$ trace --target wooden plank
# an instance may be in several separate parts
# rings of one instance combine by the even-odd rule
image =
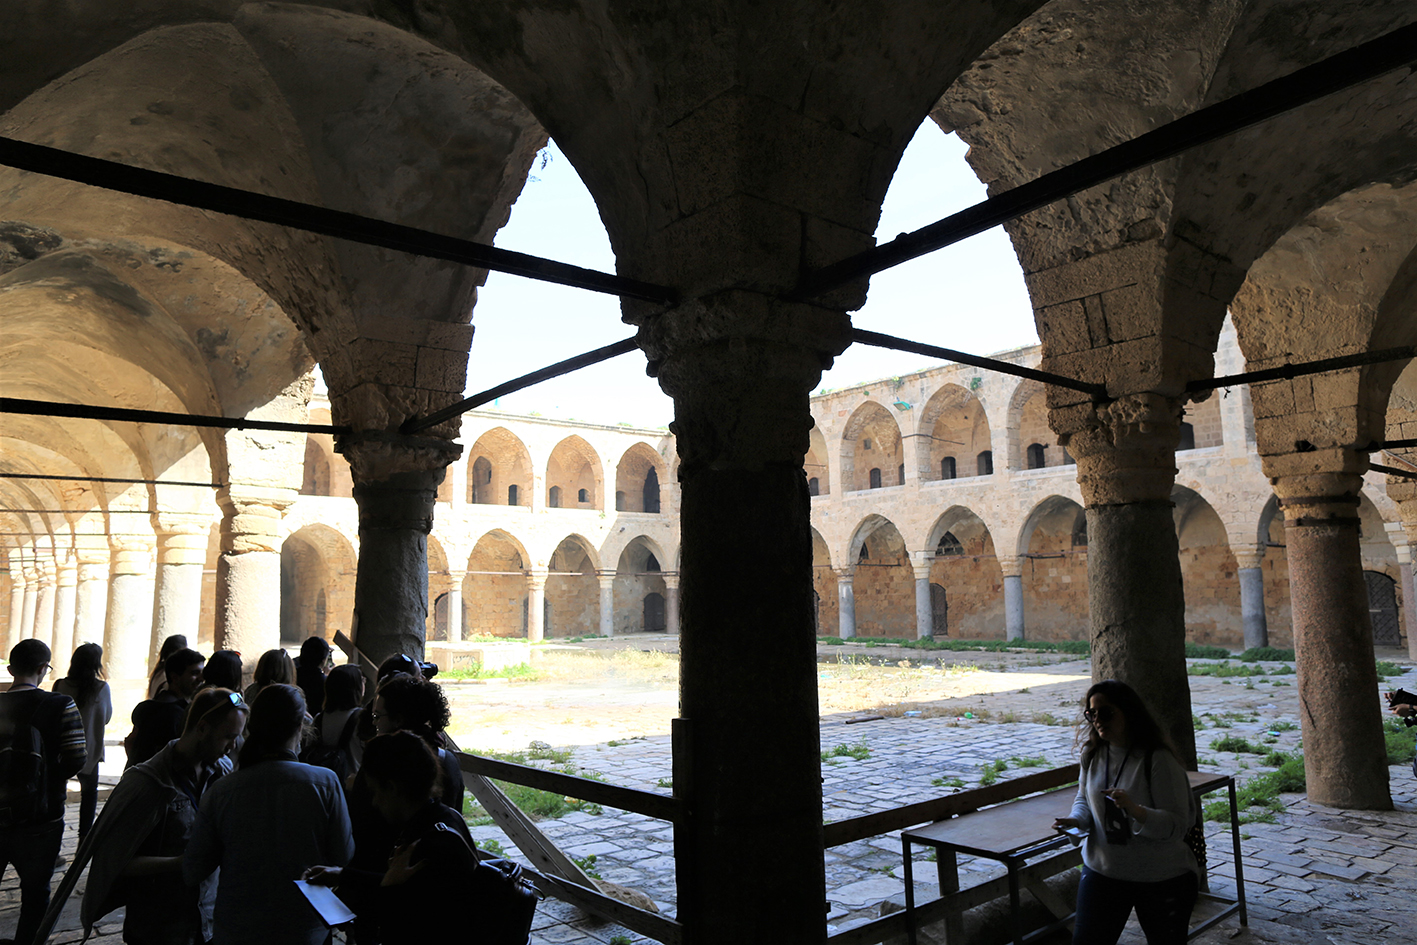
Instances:
[[[460,766],[464,772],[514,783],[672,822],[679,816],[680,804],[676,798],[632,789],[534,767],[505,762],[459,751],[458,756]]]
[[[589,887],[594,887],[594,881],[578,866],[561,852],[505,794],[487,778],[473,773],[465,773],[465,784],[496,823],[508,836],[526,858],[540,871]]]
[[[1078,766],[1073,764],[989,786],[828,824],[824,828],[824,846],[828,848],[888,833],[895,830],[932,821],[944,820],[957,815],[1033,793],[1053,789],[1078,778]]]
[[[595,889],[557,877],[538,874],[534,871],[526,871],[543,892],[651,938],[666,945],[681,945],[683,938],[683,926],[673,920],[661,915],[643,910],[608,896]]]

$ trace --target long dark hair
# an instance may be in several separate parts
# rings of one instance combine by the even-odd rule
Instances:
[[[1125,683],[1112,678],[1098,682],[1090,687],[1082,701],[1082,710],[1087,711],[1094,695],[1103,695],[1113,707],[1125,716],[1128,749],[1148,752],[1167,750],[1179,760],[1180,756],[1170,738],[1160,727],[1137,692]],[[1080,761],[1085,768],[1095,752],[1105,744],[1085,715],[1080,721],[1075,740],[1081,744]]]
[[[300,690],[293,686],[274,684],[262,689],[251,704],[246,739],[239,753],[239,766],[244,769],[271,759],[294,758],[288,752],[288,743],[303,727],[306,711],[305,700]]]
[[[365,747],[360,773],[365,778],[391,784],[408,797],[423,800],[439,796],[441,769],[438,761],[425,741],[411,732],[401,731],[375,737]]]
[[[231,650],[218,650],[207,659],[203,672],[203,680],[211,686],[240,692],[242,686],[243,667],[241,653]]]
[[[75,690],[75,702],[82,709],[91,705],[96,697],[103,679],[102,664],[102,647],[95,643],[85,643],[78,647],[73,653],[65,681]]]

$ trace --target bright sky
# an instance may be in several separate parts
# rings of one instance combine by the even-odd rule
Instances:
[[[852,316],[855,326],[979,355],[1036,343],[1037,337],[1022,275],[1006,234],[1000,228],[873,277],[867,305]],[[479,293],[468,374],[468,392],[474,392],[633,334],[633,329],[620,321],[617,298],[493,272]],[[539,160],[495,245],[613,273],[615,260],[594,203],[576,172],[552,142],[544,167]],[[644,356],[635,352],[503,398],[497,406],[513,412],[607,424],[625,422],[648,427],[666,426],[673,417],[672,402],[643,371]],[[878,240],[885,241],[985,199],[985,190],[964,161],[965,145],[927,120],[908,147],[885,200]],[[853,345],[822,378],[821,388],[836,388],[905,373],[939,362],[904,353]]]

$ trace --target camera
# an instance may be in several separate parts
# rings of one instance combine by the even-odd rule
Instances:
[[[418,666],[422,676],[426,680],[431,679],[438,674],[439,669],[438,665],[434,663],[425,661],[418,661]]]
[[[1129,816],[1111,796],[1103,794],[1104,810],[1103,825],[1107,843],[1111,845],[1124,845],[1128,843],[1132,834]]]
[[[1396,689],[1385,694],[1390,709],[1403,704],[1417,706],[1417,696],[1402,689]],[[1417,725],[1417,715],[1409,715],[1403,718],[1405,725],[1409,727]]]

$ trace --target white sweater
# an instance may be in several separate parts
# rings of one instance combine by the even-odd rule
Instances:
[[[1159,749],[1151,753],[1151,779],[1145,773],[1146,751],[1128,751],[1109,745],[1095,752],[1083,770],[1071,815],[1086,833],[1082,849],[1084,865],[1110,878],[1141,882],[1156,882],[1177,877],[1188,871],[1199,873],[1198,863],[1183,839],[1196,815],[1185,771],[1169,750]],[[1118,845],[1108,843],[1104,831],[1104,791],[1115,786],[1126,790],[1132,801],[1148,811],[1145,823],[1129,817],[1131,834],[1127,843]]]

